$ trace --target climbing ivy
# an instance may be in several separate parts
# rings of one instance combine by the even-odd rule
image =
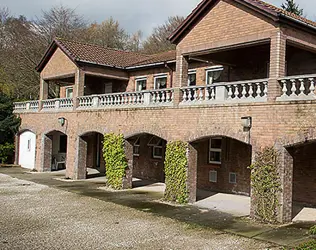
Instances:
[[[128,165],[124,148],[124,138],[122,134],[116,134],[110,133],[104,135],[103,148],[103,154],[106,165],[106,169],[107,185],[114,189],[123,189],[123,179],[125,175],[125,171]]]
[[[270,147],[265,147],[262,151],[258,152],[255,158],[255,162],[249,167],[252,171],[251,178],[253,190],[254,203],[255,213],[255,217],[260,220],[271,223],[275,223],[278,211],[279,204],[278,199],[278,195],[281,190],[281,186],[280,179],[278,173],[278,152],[274,148]]]
[[[187,203],[188,199],[187,180],[187,158],[186,154],[187,148],[187,144],[183,142],[179,141],[169,142],[166,147],[165,164],[164,162],[165,168],[165,178],[166,188],[164,196],[165,200],[181,203]]]

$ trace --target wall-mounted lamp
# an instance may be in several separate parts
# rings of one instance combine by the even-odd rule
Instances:
[[[242,125],[244,129],[249,130],[251,129],[252,125],[252,117],[248,116],[246,117],[242,117],[241,120],[241,125]]]
[[[64,117],[60,117],[59,119],[58,117],[58,123],[62,126],[64,126],[66,119]]]

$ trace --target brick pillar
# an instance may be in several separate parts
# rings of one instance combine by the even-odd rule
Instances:
[[[282,89],[277,79],[286,75],[286,38],[282,33],[281,31],[276,32],[271,38],[270,51],[270,62],[269,71],[268,94],[268,100],[271,101],[275,101],[276,97],[279,97],[282,93]]]
[[[196,202],[197,181],[197,169],[198,153],[196,148],[191,144],[189,144],[187,153],[188,163],[188,172],[187,185],[189,193],[189,202],[192,203]]]
[[[48,99],[48,83],[44,80],[41,78],[40,79],[40,100],[44,100]]]
[[[85,74],[83,70],[78,68],[76,71],[75,76],[75,83],[73,91],[73,99],[74,107],[75,109],[78,105],[77,101],[77,97],[84,96],[85,77]]]
[[[254,200],[255,198],[253,194],[253,189],[252,180],[250,183],[250,217],[254,219],[255,217],[255,205]],[[252,147],[251,163],[253,164],[255,162],[256,152],[257,152],[255,147],[253,146]]]
[[[127,140],[125,140],[125,150],[126,158],[128,162],[128,167],[126,170],[126,174],[124,178],[123,179],[123,189],[130,189],[132,188],[132,184],[133,166],[133,144]]]
[[[40,164],[39,169],[36,169],[40,172],[44,172],[51,171],[52,157],[52,140],[49,136],[45,135],[43,135],[41,143],[40,152]]]
[[[184,87],[188,85],[188,62],[186,58],[178,50],[177,54],[176,63],[175,82],[173,82],[174,94],[174,105],[177,106],[182,100],[182,93],[180,89],[178,88]]]
[[[83,138],[79,136],[76,140],[69,140],[68,146],[69,145],[67,153],[67,169],[70,171],[67,171],[67,176],[73,179],[78,180],[86,179],[87,175],[87,169],[86,165],[87,159],[87,143]],[[71,150],[75,150],[75,157],[74,161],[68,161],[68,155],[71,155]],[[77,145],[74,147],[72,147],[72,143],[73,144]],[[74,164],[73,165],[70,163],[74,162]]]
[[[292,200],[293,178],[293,158],[287,150],[286,148],[282,147],[276,148],[279,152],[279,173],[281,182],[281,186],[282,190],[280,194],[279,203],[280,201],[280,208],[278,216],[278,221],[282,223],[292,222]]]

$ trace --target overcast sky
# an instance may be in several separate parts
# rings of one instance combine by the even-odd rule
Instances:
[[[115,19],[119,21],[122,26],[129,32],[134,32],[141,29],[146,37],[151,32],[152,28],[162,23],[170,16],[177,15],[187,16],[192,10],[201,0],[0,0],[0,7],[8,7],[13,15],[23,15],[30,19],[41,15],[41,10],[47,10],[53,6],[62,4],[71,8],[76,8],[77,13],[84,15],[87,20],[100,22],[111,16]],[[316,0],[295,0],[304,10],[308,17],[314,20],[316,19]],[[279,7],[284,0],[265,0]]]

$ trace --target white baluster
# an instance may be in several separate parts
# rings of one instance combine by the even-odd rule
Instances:
[[[166,90],[166,95],[167,103],[170,103],[171,101],[171,92],[169,89],[167,92]]]
[[[204,94],[203,96],[203,91],[207,89],[203,87],[200,87],[199,90],[199,101],[203,101],[203,98]]]
[[[194,94],[193,98],[194,96],[194,101],[197,101],[198,99],[198,95],[197,91],[198,93],[198,88],[194,88]]]
[[[298,96],[302,98],[303,97],[305,96],[304,90],[305,92],[305,84],[304,79],[299,79],[300,83],[299,94]]]
[[[210,87],[207,86],[205,89],[205,101],[209,101],[210,95],[209,91],[210,93]]]
[[[211,87],[211,100],[215,100],[216,95],[215,91],[216,91],[215,87]]]
[[[192,90],[192,88],[191,88],[189,89],[188,90],[188,102],[191,102],[193,97]]]
[[[253,90],[253,86],[257,86],[257,83],[252,84],[251,82],[249,85],[249,89],[248,94],[249,92],[249,97],[247,98],[254,99],[253,95],[254,91]]]
[[[232,88],[233,86],[232,85],[228,85],[227,87],[228,89],[228,100],[232,100],[232,94],[233,96]]]
[[[241,99],[246,99],[246,94],[247,94],[246,90],[246,86],[248,85],[245,84],[241,84],[242,88],[242,94]]]
[[[264,82],[264,89],[263,93],[264,93],[263,97],[267,97],[268,91],[268,82]]]
[[[283,84],[282,91],[283,92],[282,97],[287,97],[287,81],[285,80],[281,80],[282,84]]]
[[[188,97],[187,94],[187,90],[186,89],[182,89],[183,95],[182,100],[183,98],[182,102],[186,102]]]
[[[314,78],[309,78],[310,84],[310,86],[309,91],[310,91],[308,95],[309,96],[314,98],[315,96],[315,85]]]
[[[293,97],[296,97],[297,96],[295,92],[296,92],[296,80],[294,79],[292,79],[290,80],[292,84],[291,91],[291,95],[289,96]]]

